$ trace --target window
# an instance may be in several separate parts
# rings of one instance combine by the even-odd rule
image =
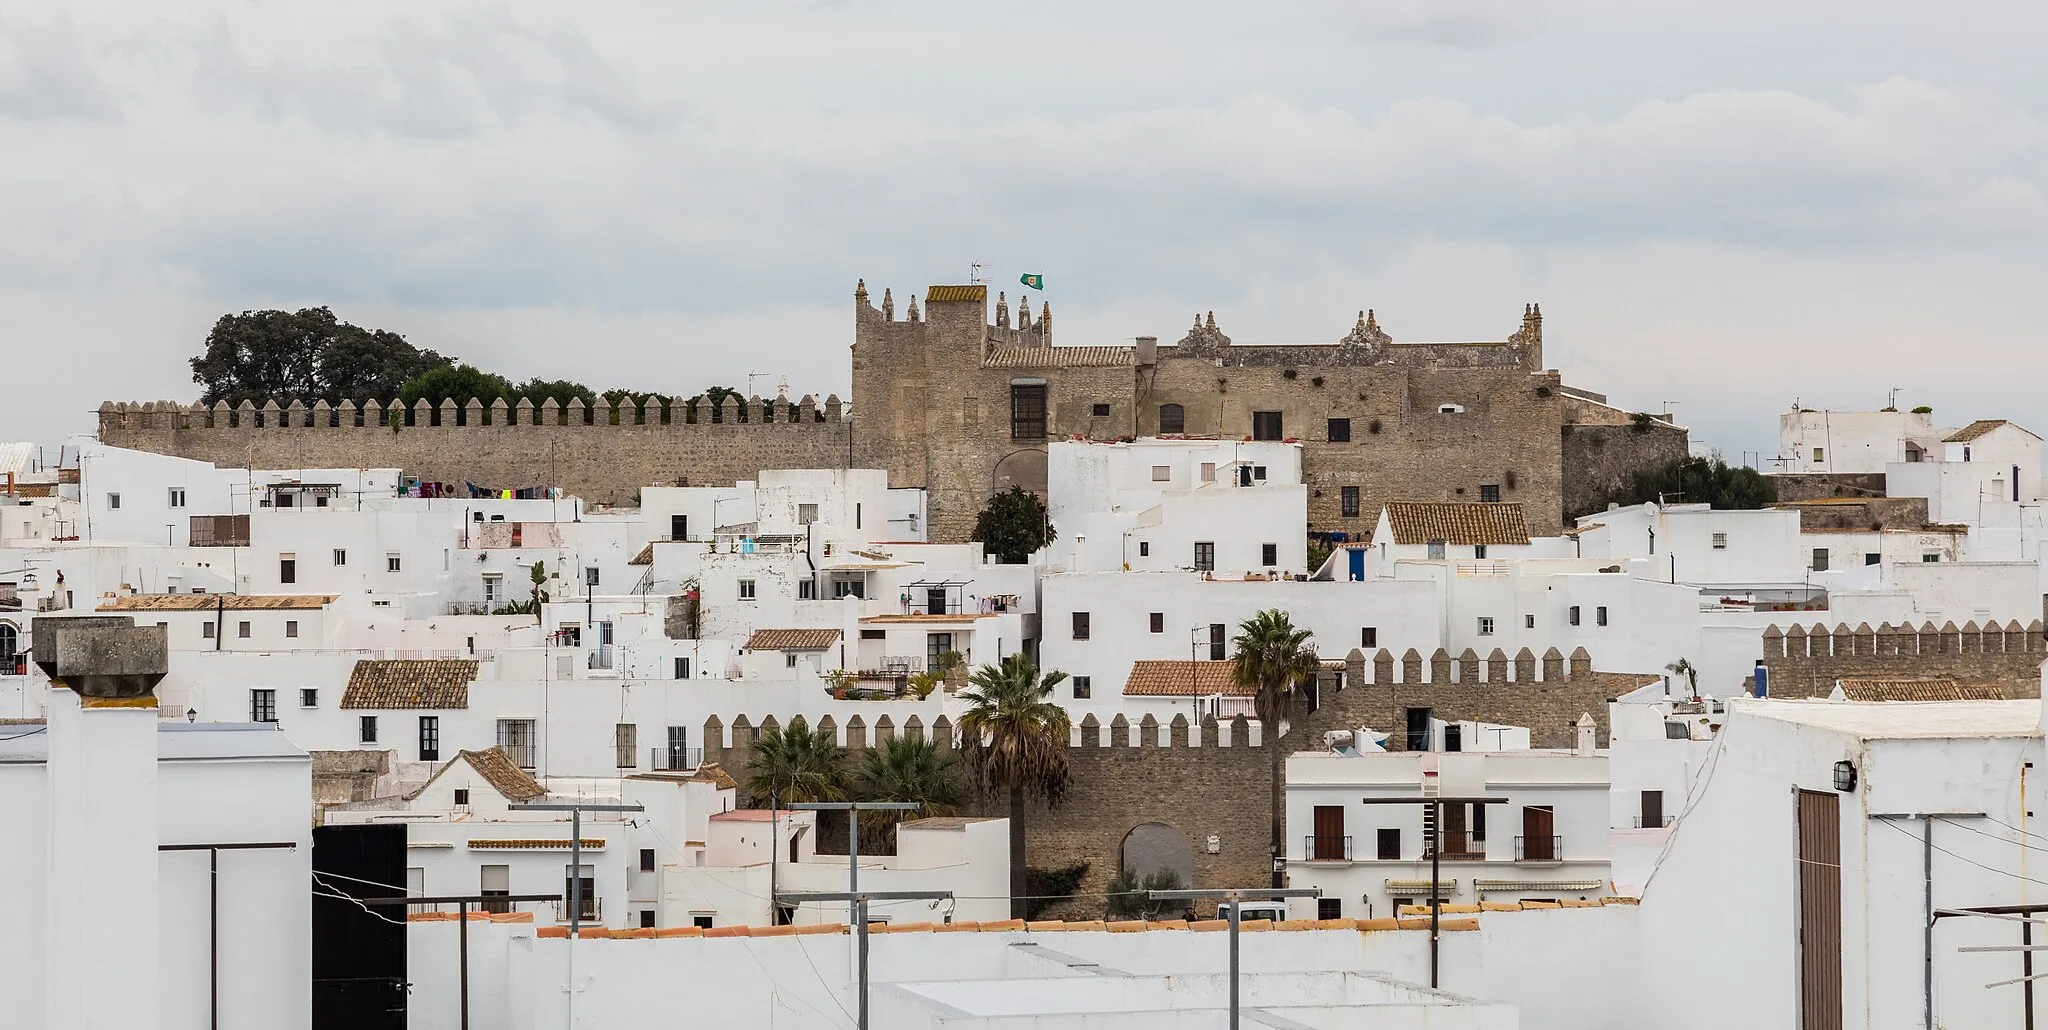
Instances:
[[[1479,488],[1479,498],[1481,502],[1499,502],[1501,498],[1501,487],[1497,484],[1481,484]]]
[[[1376,857],[1380,860],[1399,860],[1401,856],[1401,832],[1399,828],[1381,828],[1376,831]]]
[[[272,689],[252,689],[250,693],[250,721],[261,723],[277,723],[276,704],[276,691]]]
[[[640,849],[640,871],[645,872],[653,872],[655,868],[655,850],[650,848]]]
[[[1092,405],[1091,415],[1098,418],[1109,417],[1111,413],[1111,405],[1104,403],[1096,403]]]
[[[453,792],[453,803],[457,806],[467,806],[470,802],[470,791],[466,788],[456,788]]]
[[[1811,571],[1828,571],[1830,566],[1830,555],[1827,548],[1814,548],[1812,552]]]
[[[1215,661],[1225,660],[1227,625],[1222,623],[1212,623],[1209,627],[1209,640],[1210,660]]]
[[[496,722],[497,744],[515,764],[522,768],[533,768],[536,764],[534,751],[535,735],[535,722],[529,719],[501,719]]]
[[[1171,478],[1171,466],[1165,465],[1155,465],[1151,467],[1151,479],[1155,482],[1170,482]]]
[[[1432,709],[1424,707],[1409,707],[1404,709],[1404,722],[1406,750],[1419,752],[1432,750],[1432,741],[1431,726],[1433,714]]]
[[[280,554],[279,563],[279,581],[283,584],[292,584],[296,582],[296,561],[294,553]]]
[[[1013,440],[1044,440],[1048,435],[1047,414],[1047,386],[1042,383],[1013,383],[1011,387],[1011,430]]]
[[[440,736],[437,716],[420,716],[418,720],[418,761],[431,762],[439,760],[439,750]]]
[[[239,621],[237,635],[239,639],[249,639],[252,635],[252,625],[250,621]]]
[[[1329,443],[1350,442],[1351,431],[1350,420],[1346,418],[1329,418],[1327,424],[1327,437]]]
[[[1215,542],[1195,542],[1194,547],[1194,566],[1197,571],[1213,571],[1215,567]]]
[[[688,657],[678,656],[673,659],[673,665],[674,679],[690,679],[690,665],[692,660]]]
[[[1437,411],[1441,414],[1446,414],[1463,413],[1465,410],[1464,406],[1454,403],[1439,404]]]
[[[1724,532],[1713,532],[1711,538],[1711,544],[1712,548],[1718,550],[1727,549],[1728,541],[1728,535]]]
[[[1535,629],[1536,617],[1533,613],[1525,614],[1524,620],[1525,622],[1525,629]]]
[[[1073,697],[1077,699],[1088,699],[1092,697],[1092,684],[1090,676],[1073,676],[1072,680],[1073,688]]]
[[[300,706],[304,708],[318,708],[318,688],[301,688],[300,693],[301,697]]]
[[[1277,565],[1277,543],[1263,543],[1261,547],[1261,562],[1263,567],[1272,567]]]
[[[863,628],[860,632],[860,639],[865,640],[885,640],[887,636],[886,631],[881,629],[871,629]]]
[[[1071,617],[1072,631],[1072,639],[1079,640],[1085,640],[1090,639],[1090,612],[1074,612]]]
[[[1864,554],[1864,564],[1867,566],[1880,564],[1881,560],[1881,554],[1872,552]]]
[[[637,724],[620,723],[615,725],[615,763],[617,768],[626,769],[637,767]]]
[[[1342,902],[1340,898],[1318,898],[1317,903],[1318,920],[1331,920],[1343,918],[1342,911]]]
[[[785,665],[789,668],[795,668],[798,660],[798,656],[795,652],[785,653]]]
[[[1812,461],[1816,463],[1824,462],[1824,448],[1815,447],[1812,451]]]
[[[346,549],[337,548],[332,550],[332,564],[337,567],[345,566],[347,563],[347,553]]]
[[[1360,516],[1360,488],[1356,486],[1343,486],[1340,493],[1341,516],[1347,518],[1355,518]]]
[[[1360,648],[1377,648],[1377,627],[1362,627],[1360,631]]]
[[[1581,624],[1581,611],[1580,606],[1574,605],[1569,607],[1568,612],[1568,624],[1572,626],[1577,626]]]
[[[215,637],[216,626],[212,621],[208,621],[202,624],[202,639],[213,640]]]
[[[392,573],[397,573],[402,571],[402,558],[400,554],[396,552],[387,552],[386,558],[387,572]]]
[[[1483,544],[1476,544],[1473,549],[1475,559],[1485,559],[1487,556],[1487,545]]]
[[[808,526],[816,522],[818,518],[818,505],[814,503],[799,503],[797,510],[797,521],[800,526]]]
[[[742,600],[751,600],[756,598],[756,581],[752,579],[740,579],[738,583],[738,598]]]
[[[1177,434],[1185,432],[1185,411],[1183,405],[1170,403],[1160,405],[1158,412],[1158,432],[1162,434]]]
[[[378,739],[377,716],[359,716],[359,743],[375,743]]]
[[[599,907],[595,889],[594,868],[587,865],[579,867],[564,865],[565,880],[561,894],[564,903],[561,910],[566,916],[571,905],[580,910],[576,913],[584,923],[595,921]]]
[[[181,508],[186,506],[186,490],[182,488],[168,488],[168,506],[172,508]]]
[[[1941,555],[1938,553],[1923,553],[1921,559],[1923,563],[1937,563],[1941,561]]]
[[[1200,481],[1203,483],[1213,483],[1215,479],[1216,463],[1212,462],[1202,462],[1200,468]]]
[[[1262,465],[1255,465],[1251,467],[1251,479],[1256,482],[1264,482],[1267,478],[1267,467]]]
[[[593,566],[585,567],[584,576],[584,582],[587,587],[594,587],[600,584],[600,568]]]
[[[1427,557],[1431,559],[1443,559],[1446,555],[1446,540],[1428,540],[1427,547]]]
[[[1608,610],[1607,606],[1596,606],[1596,626],[1608,626]]]
[[[1283,423],[1282,412],[1274,411],[1256,411],[1252,413],[1253,439],[1261,441],[1278,441],[1283,439]]]
[[[1163,633],[1164,614],[1159,612],[1154,612],[1149,614],[1149,632],[1156,634]]]
[[[817,596],[817,583],[813,580],[803,580],[798,582],[798,600],[815,600]]]
[[[480,865],[480,895],[487,898],[508,896],[510,892],[509,864]],[[481,904],[481,911],[504,914],[511,911],[510,902],[486,901]]]
[[[1477,631],[1479,636],[1490,636],[1494,634],[1495,620],[1491,617],[1478,617],[1477,622]]]
[[[670,540],[679,541],[688,539],[688,516],[684,514],[671,514],[671,525]]]
[[[701,914],[693,913],[691,917],[693,925],[698,928],[705,929],[713,928],[715,916],[711,914]]]
[[[107,508],[116,510],[121,508],[121,495],[117,492],[107,494]]]
[[[1139,541],[1139,557],[1149,557],[1149,541]]]
[[[284,634],[286,638],[297,638],[299,634],[299,623],[295,620],[287,620],[285,623],[285,630]]]

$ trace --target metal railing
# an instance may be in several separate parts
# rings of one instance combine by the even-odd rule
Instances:
[[[1309,835],[1304,838],[1304,859],[1308,861],[1349,861],[1352,857],[1352,836]]]
[[[1514,860],[1518,862],[1562,862],[1562,836],[1538,836],[1519,836],[1515,838]]]
[[[650,749],[649,771],[685,771],[697,769],[702,764],[703,748],[699,747],[656,747]]]
[[[592,649],[589,654],[587,668],[593,670],[608,670],[614,667],[614,650],[612,645],[601,645]]]
[[[536,767],[535,758],[535,746],[530,743],[506,743],[500,742],[499,746],[516,765],[523,769],[532,769]]]
[[[1668,815],[1657,818],[1646,819],[1643,815],[1634,816],[1634,827],[1638,829],[1645,828],[1658,828],[1671,826],[1675,819],[1675,816]]]
[[[601,898],[586,896],[582,900],[581,922],[601,922]],[[565,899],[553,902],[557,922],[569,922],[572,911],[572,903]]]
[[[1444,860],[1484,860],[1486,856],[1486,847],[1484,835],[1467,830],[1441,832]],[[1426,859],[1431,856],[1431,842],[1425,837],[1422,856]]]

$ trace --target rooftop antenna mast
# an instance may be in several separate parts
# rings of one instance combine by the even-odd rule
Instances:
[[[756,396],[753,385],[755,379],[772,376],[776,373],[768,372],[749,372],[746,377],[747,379],[747,393],[749,397]]]
[[[1897,396],[1902,388],[1895,386],[1888,391],[1888,409],[1896,410],[1897,406]]]
[[[986,281],[982,271],[985,266],[982,262],[975,261],[970,263],[970,284],[980,284]]]

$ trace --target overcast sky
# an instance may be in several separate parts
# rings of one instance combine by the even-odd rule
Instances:
[[[1933,404],[1941,423],[2013,416],[2046,433],[2048,214],[2048,4],[1725,0],[1695,4],[1558,0],[1294,0],[981,4],[832,0],[463,5],[16,1],[0,8],[0,335],[9,387],[0,403],[0,439],[56,440],[87,429],[100,399],[194,398],[187,360],[223,311],[315,305],[501,372],[689,394],[711,383],[845,393],[853,281],[906,294],[984,263],[999,289],[1023,272],[1045,273],[1059,344],[1177,337],[1198,309],[1241,343],[1336,341],[1366,306],[1398,341],[1502,339],[1527,301],[1544,305],[1548,364],[1629,408],[1665,408],[1730,457],[1776,447],[1775,415],[1798,400],[1811,408]]]

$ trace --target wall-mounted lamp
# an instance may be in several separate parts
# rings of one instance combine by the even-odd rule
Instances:
[[[189,723],[196,723],[197,714],[195,708],[190,708],[188,707],[186,715]]]
[[[1851,761],[1843,760],[1835,763],[1833,767],[1833,785],[1838,792],[1847,793],[1853,792],[1856,788],[1858,780],[1857,770]]]

